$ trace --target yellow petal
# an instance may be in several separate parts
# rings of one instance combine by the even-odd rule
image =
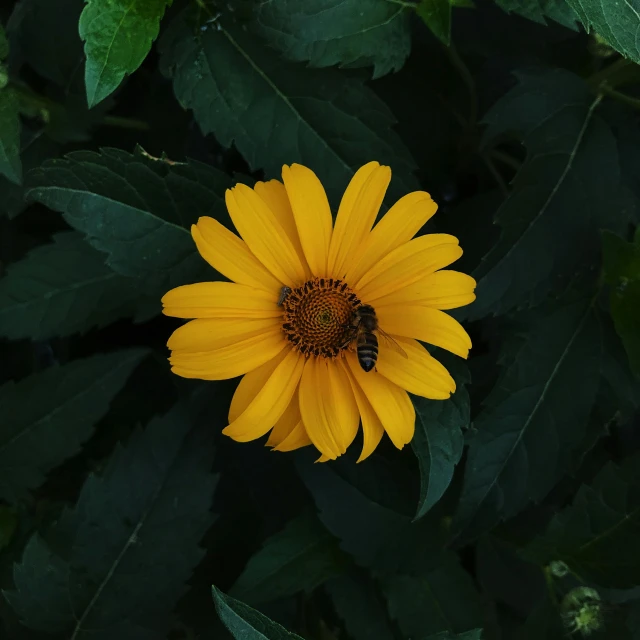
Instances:
[[[291,401],[282,415],[274,425],[265,446],[275,447],[285,440],[301,420],[299,408],[298,397],[295,392]]]
[[[415,340],[397,337],[397,342],[409,357],[405,358],[386,344],[383,339],[380,343],[380,351],[376,367],[378,372],[392,382],[410,393],[432,399],[448,399],[457,386],[445,367],[428,353],[425,347]]]
[[[259,196],[265,201],[284,230],[295,249],[305,270],[305,278],[310,279],[312,275],[307,264],[298,233],[290,202],[285,187],[280,181],[274,179],[266,182],[258,182],[254,185],[254,189]]]
[[[472,277],[462,273],[450,270],[440,270],[419,281],[376,300],[376,309],[385,306],[410,305],[414,304],[427,306],[439,309],[452,309],[467,305],[475,300],[474,290],[476,286],[476,282]]]
[[[297,163],[290,166],[283,166],[282,175],[293,212],[302,247],[312,274],[317,277],[328,277],[327,260],[332,232],[332,216],[325,191],[317,176],[309,169]]]
[[[383,258],[368,271],[357,284],[356,288],[360,297],[370,303],[386,295],[423,279],[458,259],[462,254],[462,250],[459,246],[457,238],[447,234],[431,234],[416,238],[397,248]]]
[[[280,223],[267,205],[254,190],[243,184],[238,184],[232,189],[226,191],[225,196],[228,211],[238,231],[255,257],[283,284],[290,287],[297,287],[305,281],[305,272],[295,249]]]
[[[328,273],[335,278],[344,278],[354,256],[360,249],[364,240],[368,235],[375,221],[391,178],[391,171],[389,167],[380,165],[376,162],[370,162],[357,171],[344,193],[338,212],[329,250]]]
[[[396,307],[382,307],[376,310],[381,329],[390,334],[405,337],[409,337],[438,346],[464,358],[468,358],[468,353],[471,346],[471,340],[467,333],[458,321],[442,311],[428,307],[409,305],[400,308]]]
[[[228,418],[231,423],[244,412],[254,398],[255,398],[271,376],[276,368],[286,355],[289,350],[283,349],[277,356],[243,376],[235,391],[230,405]]]
[[[356,381],[348,368],[347,368],[350,380],[361,418],[363,433],[363,446],[361,454],[356,462],[361,462],[371,455],[378,445],[384,433],[384,428],[373,408],[362,390]]]
[[[271,293],[279,291],[282,285],[262,264],[251,252],[245,243],[238,237],[214,219],[207,217],[201,217],[196,225],[191,226],[192,235],[201,256],[217,271],[234,282],[257,288],[261,288]]]
[[[300,384],[299,399],[302,420],[309,437],[316,448],[330,459],[334,459],[344,453],[355,437],[358,428],[359,414],[354,395],[345,370],[341,361],[329,361],[323,358],[310,357],[307,361]]]
[[[347,272],[346,282],[356,282],[374,265],[388,253],[409,241],[436,212],[437,206],[428,193],[424,192],[413,192],[403,197],[395,203],[376,225],[364,242],[360,250],[355,256]]]
[[[361,369],[355,352],[348,352],[346,358],[353,376],[368,400],[394,445],[400,449],[412,439],[415,427],[415,411],[412,403],[406,391],[402,389],[375,371],[366,373]]]
[[[167,342],[167,346],[172,350],[198,352],[206,351],[229,345],[244,339],[264,333],[280,327],[281,322],[278,318],[252,319],[226,318],[222,319],[195,319],[176,329]]]
[[[289,405],[298,386],[304,365],[304,357],[295,350],[288,349],[288,353],[275,369],[266,383],[241,415],[232,422],[223,430],[224,434],[240,442],[245,442],[259,438],[268,432],[283,414]]]
[[[273,318],[282,316],[282,310],[277,305],[277,293],[229,282],[204,282],[177,287],[166,293],[162,300],[164,306],[163,313],[169,316],[184,318]]]
[[[206,351],[199,352],[183,351],[173,351],[169,359],[174,373],[183,377],[207,380],[220,380],[233,378],[246,373],[260,366],[269,360],[277,356],[283,349],[288,348],[288,343],[283,336],[280,327],[274,329],[229,345]]]
[[[272,449],[275,451],[286,452],[295,450],[312,444],[312,443],[301,420],[300,420],[286,438],[279,444]]]

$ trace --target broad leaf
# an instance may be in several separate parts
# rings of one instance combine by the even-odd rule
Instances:
[[[435,36],[447,46],[450,44],[451,32],[451,14],[452,6],[449,0],[421,0],[419,4],[416,8],[416,12],[429,28]]]
[[[448,552],[442,555],[440,564],[430,571],[418,576],[395,575],[384,577],[382,581],[383,589],[387,598],[390,615],[396,620],[405,637],[418,638],[442,632],[448,632],[454,634],[473,630],[482,625],[482,614],[479,595],[470,576],[460,565],[454,553]]]
[[[297,461],[298,470],[305,484],[314,497],[321,521],[333,535],[340,539],[342,549],[353,556],[357,563],[363,566],[383,571],[402,570],[408,574],[436,564],[442,545],[442,534],[439,525],[425,518],[414,524],[410,517],[394,511],[371,498],[341,477],[325,465],[314,464],[308,456],[300,456]]]
[[[230,594],[244,601],[258,603],[293,595],[301,591],[310,591],[334,574],[342,570],[340,554],[336,541],[322,525],[315,516],[302,515],[290,522],[282,531],[267,539],[262,548],[250,560],[244,571],[231,589]]]
[[[640,583],[640,558],[632,551],[640,531],[640,458],[637,454],[627,460],[619,467],[610,462],[603,468],[590,485],[583,485],[579,490],[572,504],[554,517],[544,535],[533,541],[525,551],[526,556],[539,563],[547,563],[552,560],[562,560],[582,581],[595,583],[603,587],[628,588]]]
[[[409,11],[406,6],[381,0],[308,0],[303,3],[292,0],[268,0],[258,5],[256,20],[258,33],[290,59],[298,61],[309,61],[312,67],[323,67],[335,65],[354,67],[374,66],[374,79],[400,69],[410,51]]]
[[[20,261],[10,266],[7,273],[0,281],[0,335],[12,339],[26,338],[45,339],[54,336],[64,336],[79,332],[84,332],[93,327],[101,327],[121,317],[135,314],[138,301],[142,296],[139,283],[135,279],[117,274],[105,264],[105,255],[89,246],[80,233],[74,232],[64,232],[54,236],[53,243],[36,248]]]
[[[6,35],[4,27],[0,23],[0,62],[6,59],[9,53],[9,42]]]
[[[210,506],[216,479],[210,472],[212,456],[211,431],[206,429],[192,431],[189,419],[182,410],[175,409],[164,417],[152,421],[144,431],[136,430],[125,447],[116,450],[101,475],[91,475],[84,485],[75,508],[65,511],[45,540],[37,535],[30,540],[21,562],[14,567],[15,591],[5,592],[5,596],[26,626],[80,640],[155,639],[165,633],[173,607],[186,590],[185,583],[205,552],[197,546],[212,520]]]
[[[16,184],[20,184],[22,180],[22,165],[20,157],[20,132],[19,103],[17,94],[10,86],[0,87],[0,173]]]
[[[637,231],[634,243],[628,243],[613,234],[609,233],[604,235],[604,272],[606,280],[612,287],[610,298],[611,313],[616,329],[622,340],[628,355],[631,366],[636,373],[640,374],[640,232]]]
[[[587,30],[592,29],[612,47],[636,63],[640,62],[640,47],[637,37],[637,33],[640,28],[640,2],[636,0],[623,0],[619,2],[602,2],[598,0],[565,0],[574,9]]]
[[[394,636],[382,599],[374,587],[374,583],[354,571],[349,574],[335,577],[326,582],[325,587],[330,597],[337,614],[342,619],[351,638],[355,640],[393,640]]]
[[[562,305],[549,313],[535,312],[524,319],[524,337],[513,356],[510,348],[506,348],[505,366],[500,379],[486,401],[483,409],[474,422],[475,432],[470,444],[465,468],[464,483],[454,526],[459,539],[467,540],[489,530],[502,519],[513,517],[530,502],[542,499],[567,469],[573,452],[580,446],[598,387],[602,345],[600,327],[591,302],[578,302]]]
[[[301,65],[287,64],[268,47],[232,23],[205,24],[200,28],[193,24],[191,12],[187,11],[178,16],[161,40],[161,66],[165,74],[172,77],[176,96],[183,106],[194,111],[194,115],[204,133],[213,133],[223,146],[230,147],[234,142],[252,169],[263,168],[269,177],[279,177],[282,165],[297,162],[310,166],[319,176],[332,199],[336,202],[356,169],[373,159],[391,166],[395,176],[392,193],[399,196],[417,187],[412,171],[414,166],[409,153],[391,128],[394,118],[385,105],[359,80],[332,70],[310,70]]]
[[[229,181],[223,174],[208,166],[195,162],[184,165],[150,159],[142,153],[130,154],[114,149],[103,149],[100,154],[87,151],[70,153],[64,160],[52,160],[30,173],[28,197],[62,213],[69,224],[86,235],[89,242],[95,248],[108,253],[107,264],[118,273],[139,278],[143,287],[151,294],[160,294],[169,288],[197,280],[206,273],[206,279],[216,279],[215,272],[208,268],[196,251],[189,227],[202,215],[210,215],[224,221],[228,218],[222,198]]]
[[[470,381],[468,370],[457,362],[451,360],[446,362],[456,381],[457,389],[450,399],[445,401],[428,400],[420,397],[412,397],[416,413],[416,430],[411,444],[419,463],[421,479],[420,496],[415,518],[419,518],[427,513],[442,496],[451,482],[455,468],[462,455],[464,443],[463,429],[469,427],[470,417],[470,406],[468,393],[464,385]]]
[[[86,57],[85,78],[88,105],[92,107],[99,103],[119,86],[125,75],[132,73],[142,64],[159,32],[159,25],[166,7],[172,4],[172,0],[88,0],[79,21],[79,36],[84,40]]]
[[[548,23],[550,19],[555,21],[567,27],[575,30],[577,26],[578,17],[570,5],[570,0],[495,0],[497,4],[506,11],[516,13],[531,20],[543,24]]]
[[[0,497],[10,502],[15,502],[40,485],[49,471],[80,450],[82,443],[92,435],[93,427],[106,413],[113,398],[123,386],[130,374],[147,352],[141,349],[131,349],[74,361],[62,366],[54,366],[15,383],[9,382],[0,387],[0,405],[3,418],[0,427]]]
[[[226,627],[237,640],[304,640],[299,636],[290,632],[251,607],[221,592],[214,586],[212,590],[215,606],[219,617]]]
[[[599,98],[594,97],[582,80],[563,70],[554,70],[534,75],[520,75],[520,83],[500,100],[487,114],[486,142],[514,132],[521,134],[528,152],[526,160],[513,182],[511,193],[498,210],[495,221],[502,227],[502,235],[478,270],[477,301],[469,307],[468,317],[477,318],[490,314],[499,315],[520,306],[538,303],[550,292],[557,290],[579,267],[592,264],[600,250],[599,229],[623,229],[629,218],[630,202],[626,193],[622,190],[616,142],[609,128],[596,114]]]

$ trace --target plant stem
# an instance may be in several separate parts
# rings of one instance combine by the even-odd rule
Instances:
[[[633,108],[640,110],[640,99],[632,97],[614,89],[605,82],[598,87],[599,92]]]
[[[474,80],[468,68],[463,60],[460,56],[452,43],[445,49],[452,65],[458,73],[467,90],[469,97],[469,120],[468,124],[469,128],[474,128],[477,121],[478,103]]]

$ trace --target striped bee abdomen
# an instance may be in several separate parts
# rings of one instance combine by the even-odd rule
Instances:
[[[369,372],[375,367],[378,356],[378,341],[377,336],[372,332],[366,331],[362,331],[358,334],[357,345],[357,355],[360,366],[365,372]]]

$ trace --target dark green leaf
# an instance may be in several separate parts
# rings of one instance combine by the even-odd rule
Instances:
[[[287,57],[296,61],[309,61],[312,67],[325,67],[335,65],[354,67],[374,66],[374,79],[401,68],[410,50],[409,12],[405,6],[381,0],[342,0],[338,2],[323,0],[308,0],[303,3],[293,0],[267,0],[259,5],[257,16],[257,30],[270,44],[278,49]]]
[[[416,523],[412,522],[410,517],[396,512],[370,498],[325,465],[314,464],[308,456],[300,456],[297,461],[298,470],[304,482],[314,497],[321,521],[333,535],[340,539],[342,549],[353,556],[357,562],[363,566],[386,571],[402,570],[408,574],[431,566],[437,561],[442,545],[442,532],[439,525],[425,518]]]
[[[54,4],[48,0],[28,0],[25,4],[25,11],[18,28],[18,40],[22,54],[27,62],[42,76],[67,89],[82,83],[82,73],[84,57],[82,45],[78,32],[78,23],[85,0],[57,0]]]
[[[600,250],[599,229],[623,229],[630,216],[628,195],[621,188],[616,142],[608,126],[595,114],[599,99],[592,95],[582,80],[562,69],[533,75],[521,75],[519,85],[502,98],[487,114],[487,142],[514,131],[521,134],[528,153],[526,160],[514,181],[512,191],[497,212],[496,221],[502,228],[502,236],[478,270],[477,300],[469,309],[468,317],[477,318],[490,314],[498,315],[519,306],[538,303],[550,292],[557,290],[579,268],[596,260]]]
[[[338,616],[343,620],[350,637],[356,640],[393,640],[394,636],[383,603],[377,593],[372,582],[355,572],[330,579],[325,585]]]
[[[607,281],[612,287],[610,299],[611,313],[616,329],[622,340],[628,355],[631,366],[636,373],[640,373],[640,231],[632,244],[613,234],[609,233],[603,235],[604,244],[603,248],[604,274]]]
[[[7,274],[0,281],[0,335],[12,339],[26,338],[45,339],[54,336],[64,336],[79,332],[84,332],[93,327],[102,327],[121,317],[135,314],[139,299],[144,300],[137,280],[114,273],[105,263],[105,255],[89,246],[78,232],[65,232],[55,235],[53,243],[36,248],[20,261],[10,266]],[[155,304],[159,308],[159,298]]]
[[[0,87],[0,173],[16,184],[20,184],[22,180],[22,165],[20,157],[20,125],[18,96],[10,86]]]
[[[636,0],[623,0],[619,2],[602,2],[598,0],[565,0],[574,9],[587,30],[593,29],[612,47],[635,62],[640,62],[640,48],[637,38],[637,32],[640,27],[640,2]]]
[[[552,560],[562,560],[582,581],[593,582],[603,587],[628,588],[638,584],[640,580],[640,557],[633,551],[640,529],[640,457],[636,454],[619,467],[610,462],[603,468],[590,485],[583,485],[579,490],[572,504],[554,517],[544,535],[532,542],[525,552],[528,557],[537,562],[546,564]]]
[[[396,620],[405,636],[419,638],[442,632],[459,633],[475,629],[482,624],[482,611],[480,605],[480,599],[471,577],[462,569],[456,556],[449,552],[441,555],[441,561],[436,568],[419,576],[394,575],[383,578],[382,585],[387,597],[390,615]]]
[[[467,428],[470,420],[469,396],[464,385],[470,381],[467,369],[456,362],[448,366],[456,381],[457,389],[450,399],[445,401],[428,400],[420,397],[412,397],[416,413],[416,431],[411,444],[419,463],[421,478],[420,498],[415,518],[424,516],[442,496],[451,482],[455,468],[462,455],[464,443],[463,429]]]
[[[601,331],[592,303],[578,303],[565,304],[548,313],[535,312],[525,319],[525,339],[511,358],[474,424],[476,431],[470,443],[461,498],[454,524],[458,536],[466,540],[487,531],[501,520],[514,516],[532,500],[538,501],[544,497],[563,474],[571,460],[571,454],[580,446],[598,388],[601,353]]]
[[[23,126],[22,133],[22,139],[21,156],[24,173],[41,165],[46,160],[57,154],[60,146],[44,134],[42,130],[35,132],[29,131]],[[27,206],[25,199],[25,185],[18,185],[0,175],[0,213],[6,214],[9,218],[13,218],[20,214]]]
[[[239,640],[283,640],[292,639],[304,640],[299,636],[288,631],[281,626],[247,605],[223,593],[213,586],[212,591],[216,609],[220,618],[233,637]]]
[[[458,634],[451,633],[449,632],[445,632],[434,634],[422,639],[423,640],[482,640],[482,629],[476,629]]]
[[[193,110],[195,117],[204,133],[213,133],[223,146],[228,147],[234,142],[252,169],[264,168],[269,177],[278,177],[283,164],[299,162],[310,167],[318,174],[332,199],[337,199],[356,169],[373,159],[391,166],[396,177],[392,190],[396,197],[417,187],[412,171],[414,166],[409,153],[391,128],[394,118],[385,105],[359,80],[332,70],[310,70],[300,65],[287,64],[270,49],[246,32],[231,23],[204,24],[201,29],[193,24],[189,12],[183,12],[171,25],[161,42],[161,63],[164,73],[173,78],[175,94],[182,105]]]
[[[0,23],[0,61],[5,60],[9,53],[9,43],[5,31],[4,27]]]
[[[230,592],[233,596],[252,603],[258,603],[293,595],[303,590],[310,591],[334,574],[342,571],[340,555],[336,541],[321,524],[315,515],[303,515],[291,521],[282,531],[267,539],[262,549],[253,556],[242,574],[235,583]]]
[[[567,630],[563,624],[556,605],[551,602],[550,598],[545,596],[543,600],[537,604],[533,611],[527,618],[524,624],[519,630],[516,640],[539,640],[543,638],[546,640],[565,640],[567,636]]]
[[[116,89],[126,75],[132,73],[142,64],[159,32],[159,25],[166,7],[172,4],[172,0],[88,0],[79,21],[79,36],[84,40],[86,57],[85,78],[88,105],[92,107],[99,103]]]
[[[0,505],[0,551],[1,551],[10,544],[18,525],[18,519],[15,508],[2,505]]]
[[[135,430],[126,446],[115,451],[101,476],[91,475],[84,485],[75,509],[65,511],[49,533],[47,541],[35,535],[28,544],[22,562],[14,568],[15,591],[5,592],[5,596],[27,626],[78,640],[90,639],[154,640],[164,635],[174,605],[186,590],[185,582],[204,553],[198,545],[212,518],[209,508],[216,480],[210,472],[212,458],[211,433],[209,429],[192,431],[189,418],[183,410],[175,409],[164,417],[152,421],[145,430]]]
[[[208,268],[197,252],[189,231],[200,215],[211,215],[223,221],[227,219],[222,195],[229,182],[225,176],[211,167],[195,162],[183,165],[151,160],[139,153],[134,155],[112,149],[103,149],[100,154],[92,152],[74,152],[62,160],[53,160],[30,173],[28,197],[62,213],[69,224],[86,235],[92,246],[109,254],[107,264],[117,273],[140,278],[141,283],[150,294],[161,294],[169,288],[197,280],[205,272],[209,279],[215,279],[215,272]]]
[[[451,35],[451,5],[450,0],[421,0],[416,9],[417,13],[422,19],[436,37],[449,47]]]
[[[508,12],[513,12],[536,22],[543,24],[548,23],[549,18],[567,27],[575,30],[578,17],[569,4],[568,0],[495,0],[498,5]]]
[[[16,501],[41,484],[50,470],[79,451],[81,446],[91,435],[95,424],[107,411],[112,399],[124,385],[130,374],[147,352],[141,349],[131,349],[74,361],[62,366],[55,366],[15,383],[10,382],[0,387],[0,405],[3,418],[0,430],[0,497],[10,502]]]

